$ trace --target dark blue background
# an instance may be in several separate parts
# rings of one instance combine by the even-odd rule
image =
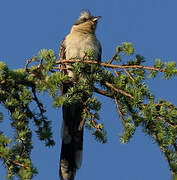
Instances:
[[[95,16],[100,15],[102,16],[98,24],[97,35],[102,45],[103,51],[103,61],[108,60],[114,53],[115,47],[123,42],[132,42],[136,52],[146,57],[147,65],[151,66],[156,58],[160,58],[164,61],[177,60],[177,0],[172,0],[168,1],[164,0],[108,0],[110,1],[92,0],[87,1],[83,0],[67,0],[63,1],[59,0],[0,0],[0,61],[4,61],[11,68],[23,68],[25,64],[25,60],[30,58],[43,48],[52,49],[58,54],[59,46],[62,39],[66,36],[82,9],[89,9]],[[114,102],[106,98],[101,98],[102,102],[101,121],[105,123],[105,126],[108,132],[108,143],[104,145],[97,143],[87,130],[85,131],[84,144],[83,165],[76,175],[76,180],[100,180],[116,179],[125,180],[166,180],[170,178],[170,173],[168,165],[163,155],[157,145],[153,143],[152,139],[144,134],[139,127],[134,136],[128,144],[122,145],[119,139],[119,135],[122,131],[121,121],[117,114]],[[61,141],[60,137],[61,111],[52,109],[52,101],[44,94],[42,101],[46,106],[48,118],[53,121],[53,129],[56,146],[52,148],[44,148],[44,144],[38,141],[34,133],[33,137],[35,149],[32,152],[32,158],[34,163],[39,170],[39,174],[33,180],[58,180],[58,165]],[[157,98],[163,98],[176,104],[176,91],[177,87],[175,79],[167,81],[159,77],[156,79],[146,81],[154,94],[155,92]],[[4,121],[0,128],[5,130],[10,137],[13,131],[9,133],[9,114],[0,106],[0,111],[4,111]],[[0,180],[7,173],[0,167]]]

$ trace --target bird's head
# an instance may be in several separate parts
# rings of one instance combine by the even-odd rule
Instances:
[[[94,33],[96,29],[97,23],[97,21],[102,17],[100,16],[95,17],[87,10],[83,10],[85,11],[81,11],[81,13],[79,17],[75,23],[74,24],[72,28],[73,31],[84,31],[90,33]]]

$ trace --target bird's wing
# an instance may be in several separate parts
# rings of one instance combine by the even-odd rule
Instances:
[[[66,54],[65,49],[66,51],[65,41],[65,37],[62,41],[62,44],[61,42],[59,53],[60,59],[65,59],[66,58]]]
[[[66,59],[66,49],[65,42],[65,38],[64,38],[61,43],[60,47],[59,54],[60,59]],[[63,86],[61,83],[60,88],[61,95],[65,94],[64,93],[63,90]],[[62,70],[63,74],[66,74],[66,71],[63,70],[63,72]],[[65,65],[60,65],[60,67],[65,67]]]

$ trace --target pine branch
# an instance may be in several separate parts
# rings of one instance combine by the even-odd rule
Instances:
[[[175,107],[167,102],[156,104],[153,96],[150,92],[144,81],[146,78],[145,70],[150,71],[150,77],[154,77],[159,72],[165,73],[164,77],[168,79],[173,75],[177,75],[176,63],[163,63],[158,59],[154,66],[150,67],[141,65],[144,60],[143,56],[137,55],[135,60],[128,60],[128,64],[117,65],[115,60],[119,59],[119,53],[122,52],[128,56],[133,54],[133,49],[130,43],[124,43],[122,47],[118,47],[116,52],[112,58],[107,63],[95,61],[89,57],[88,61],[87,52],[82,60],[77,59],[63,60],[56,61],[56,54],[51,50],[41,50],[37,59],[38,64],[30,67],[29,66],[36,58],[27,59],[24,70],[20,71],[10,71],[5,64],[0,64],[0,99],[10,111],[13,116],[13,126],[16,130],[20,144],[25,137],[23,144],[26,152],[22,155],[24,159],[26,155],[30,162],[29,156],[32,148],[31,141],[31,132],[28,128],[28,119],[33,119],[38,128],[37,133],[41,140],[47,140],[47,145],[53,145],[52,135],[50,123],[44,115],[45,110],[36,93],[41,92],[48,91],[53,100],[61,106],[67,101],[78,101],[86,91],[89,95],[90,99],[85,104],[83,114],[83,119],[77,129],[82,129],[87,118],[88,128],[95,130],[94,136],[103,140],[105,134],[104,128],[102,124],[96,123],[99,118],[98,112],[100,108],[100,103],[92,98],[94,92],[110,98],[114,100],[116,107],[124,128],[124,132],[121,137],[123,143],[128,142],[133,135],[136,127],[141,126],[146,133],[152,135],[158,144],[164,154],[174,175],[176,166],[174,164],[177,156],[176,133],[176,123],[177,111]],[[66,92],[66,96],[59,95],[59,86],[70,80],[67,76],[63,75],[63,71],[71,70],[77,76],[74,80],[73,86]],[[8,169],[9,164],[19,168],[26,169],[32,168],[20,162],[26,162],[25,159],[19,160],[12,160],[6,167],[9,174],[14,173],[14,170]],[[38,108],[38,114],[35,114],[30,108],[30,104],[33,99],[36,103]],[[15,158],[16,152],[21,157],[21,149],[14,146],[15,151],[12,152]],[[18,135],[21,130],[25,133],[22,137]],[[25,131],[26,127],[29,132]]]
[[[40,111],[40,114],[43,120],[45,120],[46,119],[44,115],[45,109],[44,111],[43,105],[44,104],[40,103],[36,94],[35,87],[33,87],[32,90],[32,92],[34,96],[33,100],[36,102],[38,107]]]
[[[85,109],[91,121],[91,122],[96,129],[96,130],[100,130],[97,125],[97,124],[94,120],[94,115],[89,111],[87,107],[85,107]]]
[[[118,78],[119,75],[117,71],[116,68],[112,68],[113,71]]]
[[[82,62],[89,64],[97,64],[104,67],[111,68],[119,68],[125,70],[123,69],[132,68],[136,69],[138,68],[142,69],[153,70],[161,72],[165,72],[165,68],[162,69],[162,68],[151,67],[139,65],[119,65],[104,63],[99,62],[91,60],[83,60],[85,61],[81,60],[74,59],[66,60],[61,59],[57,61],[56,60],[56,64],[65,64],[69,63]],[[59,69],[59,67],[52,67],[55,69]]]
[[[30,169],[30,167],[25,165],[25,164],[20,163],[16,160],[13,160],[12,162],[17,165],[21,167],[24,167],[26,169]]]
[[[135,80],[129,71],[128,72],[126,68],[125,68],[123,69],[128,76],[129,76],[132,81],[136,81]]]
[[[132,99],[134,99],[134,97],[130,94],[122,90],[118,89],[108,82],[105,82],[105,85],[108,87],[121,94],[129,97]]]
[[[113,97],[112,93],[108,92],[98,88],[94,87],[94,91],[97,93],[102,95],[105,96],[113,98]]]
[[[173,125],[170,123],[166,121],[165,121],[163,117],[158,116],[157,119],[158,119],[164,122],[164,124],[165,124],[169,127],[176,128],[177,130],[177,125]]]
[[[117,96],[114,96],[115,104],[116,102],[116,107],[122,121],[122,123],[125,129],[125,120],[123,115],[120,109],[120,106],[118,101],[116,97]]]
[[[118,47],[117,50],[113,56],[108,62],[108,64],[111,64],[116,57],[117,57],[121,50],[121,47]]]

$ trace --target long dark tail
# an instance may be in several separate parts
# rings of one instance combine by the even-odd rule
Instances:
[[[80,122],[82,121],[82,115],[83,107],[82,103],[72,103],[74,104],[67,105],[63,105],[63,115],[62,134],[62,144],[60,158],[60,179],[62,180],[66,179],[70,180],[74,180],[74,175],[75,177],[76,170],[80,168],[82,159],[83,139],[83,128],[79,129]],[[69,87],[66,84],[63,88],[63,93],[65,93]]]

